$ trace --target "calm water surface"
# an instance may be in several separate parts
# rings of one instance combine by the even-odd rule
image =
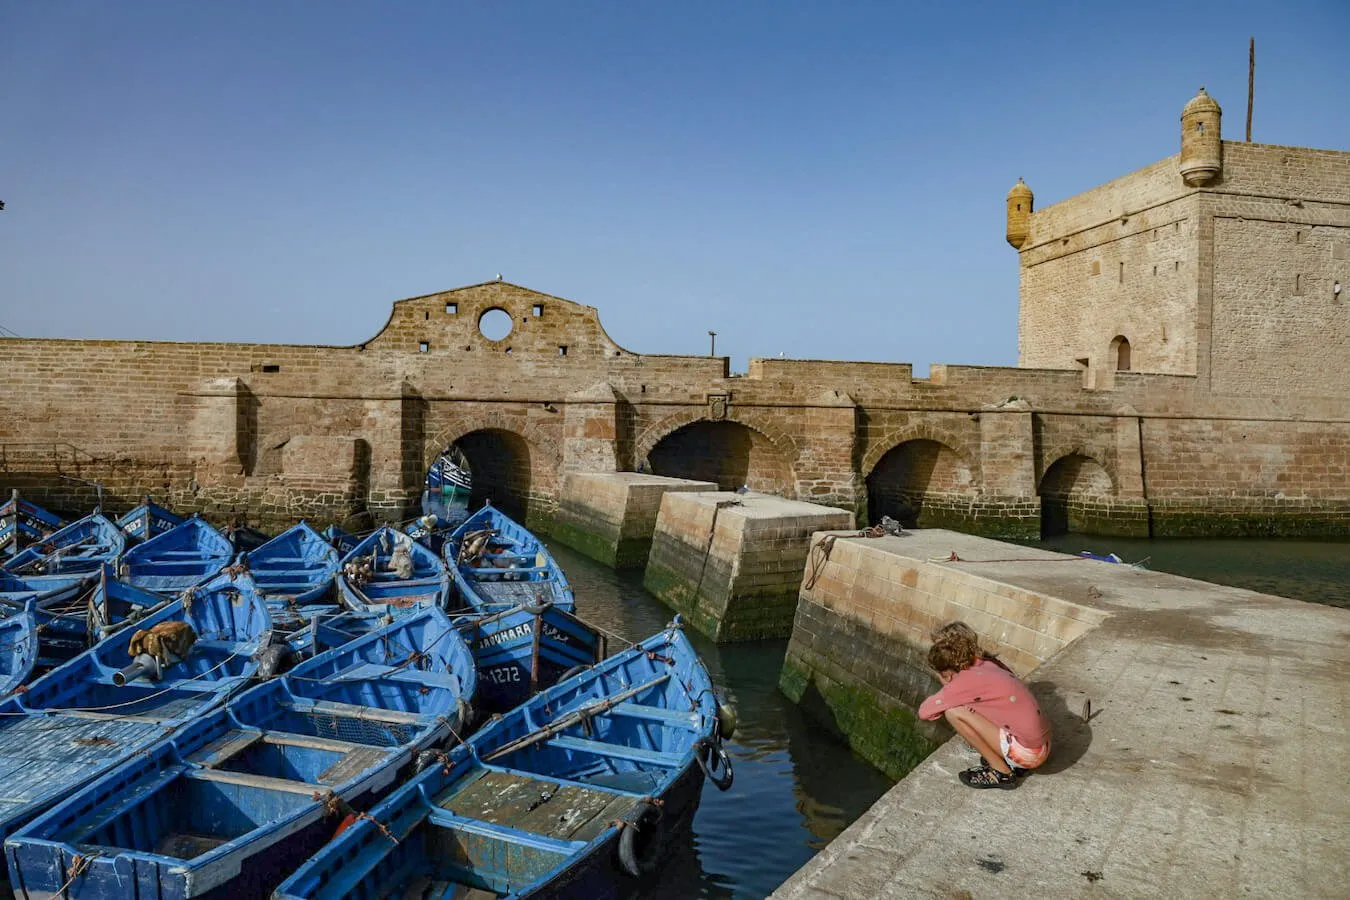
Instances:
[[[691,836],[683,839],[674,856],[639,894],[657,898],[712,897],[764,898],[874,803],[893,784],[887,777],[854,754],[839,739],[813,725],[776,688],[787,641],[765,641],[717,646],[690,628],[686,632],[704,660],[713,681],[738,712],[737,733],[726,745],[734,764],[735,782],[726,793],[706,784]],[[643,589],[640,574],[616,572],[552,542],[550,548],[574,588],[579,613],[591,623],[634,642],[659,631],[671,619],[671,611]],[[611,650],[621,645],[611,636]]]
[[[711,897],[764,898],[875,802],[893,784],[829,733],[812,725],[776,688],[786,640],[716,646],[691,629],[690,635],[724,697],[733,702],[739,715],[738,732],[728,745],[735,768],[735,784],[726,794],[707,784],[691,835],[681,839],[670,862],[639,890],[639,896],[658,898]],[[1035,546],[1076,554],[1083,550],[1116,554],[1130,562],[1144,561],[1149,569],[1310,601],[1350,608],[1350,543],[1266,540],[1142,540],[1071,535],[1039,542]],[[640,574],[618,573],[553,543],[549,545],[574,586],[579,612],[594,624],[633,642],[662,629],[672,612],[643,589]]]
[[[1142,562],[1150,569],[1281,596],[1350,609],[1350,543],[1262,539],[1224,540],[1103,538],[1069,535],[1037,542],[1036,546],[1073,554],[1086,550],[1103,554],[1113,552],[1128,562]]]

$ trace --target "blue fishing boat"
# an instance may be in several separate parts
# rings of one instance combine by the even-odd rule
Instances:
[[[4,619],[0,619],[0,697],[8,696],[29,679],[37,661],[39,644],[35,611],[36,600],[30,597],[19,610],[7,609]]]
[[[350,533],[335,525],[330,525],[323,530],[322,535],[338,552],[340,557],[344,557],[354,549],[361,540],[358,536]]]
[[[15,554],[30,543],[42,540],[66,524],[62,518],[36,505],[20,499],[18,490],[13,490],[9,500],[0,505],[0,559],[5,559]]]
[[[116,524],[97,511],[61,528],[42,540],[31,544],[16,554],[0,568],[18,574],[60,574],[98,572],[105,565],[115,563],[126,549],[126,537]]]
[[[172,594],[197,584],[214,575],[231,562],[235,554],[233,546],[219,531],[197,516],[193,516],[172,529],[129,549],[123,556],[118,576],[133,586],[168,594]]]
[[[491,613],[456,616],[456,625],[473,652],[480,679],[479,691],[481,708],[488,713],[504,713],[540,690],[551,686],[577,670],[593,664],[606,655],[604,637],[591,626],[570,613],[547,604],[531,605]]]
[[[274,898],[337,898],[474,897],[614,897],[631,888],[632,880],[656,868],[670,835],[693,819],[705,777],[724,789],[732,786],[731,764],[721,744],[719,709],[706,670],[676,622],[669,629],[559,684],[484,727],[440,764],[424,770],[324,847],[279,887]]]
[[[224,701],[243,686],[258,669],[253,657],[271,636],[267,611],[247,576],[222,574],[135,623],[118,631],[65,664],[34,680],[26,690],[0,702],[0,775],[7,785],[0,803],[0,838],[5,836],[88,781]]]
[[[86,623],[88,599],[96,588],[98,577],[91,573],[31,576],[0,571],[0,617],[4,617],[6,634],[15,640],[26,631],[31,637],[31,642],[20,645],[11,640],[0,643],[0,655],[11,654],[6,664],[10,684],[0,691],[0,696],[8,694],[25,682],[36,672],[54,667],[83,651],[89,646]],[[34,622],[30,630],[23,623],[31,616]]]
[[[262,897],[355,815],[389,790],[402,774],[411,770],[419,752],[440,744],[465,727],[475,677],[472,660],[443,611],[428,607],[340,649],[316,656],[286,676],[254,688],[94,782],[12,836],[5,847],[17,896],[29,900],[65,891],[85,899],[173,900],[205,896]]]
[[[247,567],[258,589],[274,608],[289,606],[297,607],[323,599],[330,591],[339,566],[340,556],[327,540],[306,523],[302,521],[254,550],[241,555],[238,562]]]
[[[168,531],[185,521],[183,517],[177,515],[168,509],[153,502],[147,495],[142,503],[116,520],[118,526],[128,538],[129,544],[133,545]]]
[[[434,606],[445,610],[449,593],[450,580],[445,566],[438,556],[400,531],[386,525],[364,538],[343,559],[338,578],[339,596],[343,605],[354,612],[378,611],[400,616],[419,606]]]
[[[518,606],[550,604],[569,613],[575,609],[573,593],[561,569],[538,538],[525,528],[488,504],[476,512],[455,529],[445,543],[443,554],[453,574],[455,588],[462,603],[473,611],[484,613],[498,612]]]

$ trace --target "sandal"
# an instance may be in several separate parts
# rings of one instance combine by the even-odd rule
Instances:
[[[1016,787],[1018,778],[1014,775],[1002,773],[986,765],[982,765],[960,772],[958,777],[963,784],[976,789],[996,788],[1009,789]]]

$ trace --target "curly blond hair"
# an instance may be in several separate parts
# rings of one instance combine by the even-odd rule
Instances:
[[[978,660],[986,657],[979,644],[978,634],[964,622],[956,621],[942,626],[932,632],[933,643],[928,653],[928,665],[936,672],[958,672],[970,667]]]

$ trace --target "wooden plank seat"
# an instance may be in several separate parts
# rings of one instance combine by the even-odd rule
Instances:
[[[607,714],[665,723],[692,728],[697,725],[698,714],[691,711],[682,711],[634,703],[630,701],[618,704],[609,710]]]
[[[569,855],[585,843],[580,841],[562,840],[508,826],[493,824],[479,820],[462,817],[440,808],[433,808],[428,815],[428,822],[443,827],[450,827],[462,832],[550,851],[563,855]]]
[[[547,745],[560,748],[602,756],[673,768],[678,767],[681,762],[681,756],[671,753],[621,745],[566,735],[560,735],[547,740]]]
[[[431,685],[439,685],[447,687],[460,687],[461,683],[457,676],[444,672],[433,672],[408,668],[397,668],[376,663],[365,663],[335,674],[328,681],[349,681],[381,679]]]
[[[195,769],[185,773],[188,777],[200,780],[232,784],[269,790],[300,794],[310,797],[317,793],[321,795],[328,789],[327,785],[219,769]]]

